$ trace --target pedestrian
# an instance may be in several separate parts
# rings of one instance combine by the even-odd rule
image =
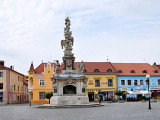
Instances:
[[[101,104],[101,96],[99,96],[99,104]]]

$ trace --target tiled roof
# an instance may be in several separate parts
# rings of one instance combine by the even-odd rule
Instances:
[[[85,69],[87,72],[88,73],[94,73],[94,70],[97,69],[98,69],[100,73],[107,73],[107,70],[109,69],[113,71],[111,73],[115,73],[116,72],[111,63],[109,62],[85,62],[86,64],[85,65]],[[74,64],[75,70],[78,63],[79,64],[82,62],[75,62]],[[60,69],[63,70],[63,64],[61,64]],[[109,73],[111,72],[108,72]]]
[[[112,63],[112,64],[116,70],[118,75],[160,75],[160,74],[159,70],[158,73],[154,73],[155,70],[158,70],[149,64],[147,63]],[[136,72],[134,73],[129,72],[131,71],[133,70]],[[123,73],[118,73],[119,70],[123,71],[121,72]],[[148,73],[143,73],[144,70],[148,71],[146,72]]]
[[[160,69],[160,65],[156,65],[159,69]]]
[[[35,72],[33,64],[33,63],[32,61],[30,68],[28,72]]]
[[[8,67],[7,67],[0,65],[0,70],[8,70],[18,74],[24,76],[23,74],[16,71]]]
[[[40,73],[44,72],[44,65],[47,66],[47,63],[41,63],[35,70],[36,75],[37,74],[42,74]],[[51,66],[55,65],[53,66],[57,65],[55,63],[51,63]]]

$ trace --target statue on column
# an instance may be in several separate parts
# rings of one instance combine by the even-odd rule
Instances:
[[[58,74],[60,73],[60,64],[58,60],[56,60],[56,62],[55,73]]]
[[[64,52],[66,57],[67,56],[73,55],[72,54],[72,48],[74,40],[75,39],[71,36],[72,34],[72,32],[70,30],[70,20],[68,16],[65,20],[65,22],[66,28],[65,26],[64,31],[65,35],[64,33],[65,39],[66,40],[61,40],[61,46],[63,50],[63,46],[65,48]]]

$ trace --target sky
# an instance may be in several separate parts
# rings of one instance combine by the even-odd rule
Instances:
[[[160,0],[0,0],[0,60],[4,60],[7,67],[13,65],[15,70],[26,75],[27,76],[32,60],[35,68],[43,62],[52,62],[55,60],[62,62],[63,52],[60,43],[64,38],[65,17],[68,13],[71,17],[71,29],[74,40],[73,52],[76,59],[75,61],[96,62],[103,62],[107,61],[107,55],[108,57],[108,61],[115,63],[150,63],[151,65],[155,62],[160,65]]]

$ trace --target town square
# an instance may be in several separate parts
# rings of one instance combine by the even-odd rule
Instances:
[[[90,3],[89,1],[77,2],[71,0],[68,2],[45,0],[27,2],[26,0],[18,1],[11,1],[7,0],[2,2],[0,9],[5,13],[0,15],[0,25],[2,29],[0,32],[0,56],[0,120],[31,120],[53,120],[117,120],[121,119],[128,120],[149,120],[151,119],[158,120],[160,116],[160,79],[159,32],[159,17],[160,9],[157,5],[159,1],[134,1],[116,0],[110,1],[100,0],[100,2],[95,1]],[[14,19],[11,20],[11,15]]]
[[[159,120],[160,114],[159,115],[160,109],[160,102],[154,103],[152,103],[152,110],[149,110],[148,108],[148,104],[146,101],[145,103],[141,102],[136,102],[116,103],[105,103],[107,102],[101,104],[105,106],[100,107],[82,108],[64,108],[52,109],[44,108],[46,109],[38,108],[37,109],[38,105],[36,104],[32,105],[34,106],[30,106],[27,104],[14,104],[10,105],[0,106],[1,110],[0,115],[0,120],[122,120],[120,119],[127,120],[152,120]]]

